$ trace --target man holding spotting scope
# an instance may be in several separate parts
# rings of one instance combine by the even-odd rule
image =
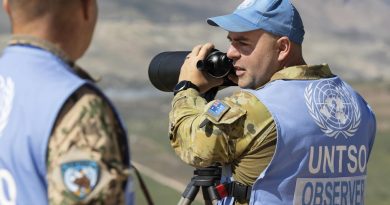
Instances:
[[[222,179],[227,196],[219,190],[222,204],[336,204],[351,204],[364,203],[364,192],[368,158],[373,144],[376,128],[376,124],[374,114],[363,98],[346,83],[331,72],[327,64],[308,66],[302,55],[302,44],[305,31],[299,13],[289,0],[244,0],[232,14],[210,18],[206,21],[211,25],[220,27],[228,32],[227,37],[231,44],[226,55],[232,59],[236,76],[231,75],[230,79],[237,83],[242,90],[222,100],[207,101],[200,96],[209,90],[222,84],[222,80],[211,77],[205,72],[198,70],[196,64],[210,53],[214,47],[211,43],[195,46],[183,63],[172,103],[172,109],[170,113],[170,135],[171,145],[183,161],[195,167],[206,167],[218,163],[223,164],[223,174]]]

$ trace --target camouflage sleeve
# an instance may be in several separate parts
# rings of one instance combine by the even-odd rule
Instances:
[[[129,175],[128,169],[123,162],[123,153],[121,153],[118,142],[120,137],[126,137],[119,127],[112,110],[108,103],[90,89],[82,88],[66,102],[58,118],[48,145],[47,160],[47,170],[48,192],[49,203],[55,205],[86,204],[124,204],[124,193],[123,188]]]
[[[189,89],[178,93],[174,98],[170,115],[170,138],[172,147],[182,160],[191,165],[197,167],[202,167],[209,166],[216,162],[223,164],[231,163],[237,165],[237,161],[244,158],[249,152],[256,152],[256,155],[264,155],[263,151],[260,149],[266,142],[271,141],[275,142],[276,138],[270,139],[274,122],[270,114],[263,104],[254,96],[248,92],[242,91],[235,94],[222,100],[215,100],[208,103],[193,89]],[[257,165],[239,164],[244,168],[244,172],[249,169],[244,167],[256,167],[255,174],[257,177],[261,171]],[[274,149],[269,150],[265,150],[267,156],[272,156]],[[267,165],[269,161],[263,163]]]

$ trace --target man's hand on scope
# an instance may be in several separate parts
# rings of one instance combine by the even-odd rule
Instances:
[[[178,82],[185,80],[191,81],[194,84],[199,87],[201,95],[212,88],[220,85],[223,83],[223,79],[219,79],[211,77],[207,73],[203,71],[203,72],[197,69],[197,62],[200,60],[204,60],[209,53],[214,49],[214,45],[210,43],[207,43],[203,45],[198,45],[194,47],[192,51],[186,58],[182,66]]]

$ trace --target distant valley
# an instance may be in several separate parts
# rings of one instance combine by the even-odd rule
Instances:
[[[210,1],[172,0],[105,0],[100,2],[100,17],[93,43],[86,55],[79,63],[94,75],[103,77],[102,86],[117,88],[140,87],[150,87],[147,71],[149,63],[153,56],[162,51],[181,50],[189,50],[196,44],[207,42],[213,42],[220,50],[227,50],[226,31],[208,26],[205,22],[207,17],[225,14],[234,9],[241,1],[214,0]],[[306,60],[309,64],[328,63],[336,74],[350,80],[386,81],[390,79],[390,28],[388,24],[390,5],[390,0],[319,0],[301,1],[295,0],[294,2],[300,11],[305,24],[306,34],[303,46]],[[0,14],[0,46],[4,46],[8,37],[9,24],[3,10]]]

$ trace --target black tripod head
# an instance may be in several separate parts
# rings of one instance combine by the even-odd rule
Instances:
[[[205,201],[205,204],[216,204],[220,197],[218,193],[215,188],[220,182],[221,177],[222,173],[222,170],[220,166],[211,166],[204,168],[198,168],[194,170],[194,175],[182,195],[182,197],[178,205],[184,205],[191,204],[194,199],[199,191],[200,187],[202,188],[203,197]]]

